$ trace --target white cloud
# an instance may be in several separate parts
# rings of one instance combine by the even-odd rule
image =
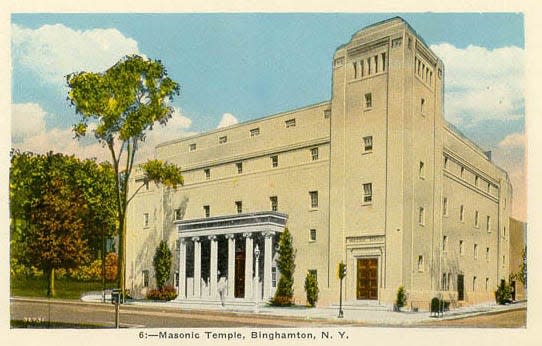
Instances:
[[[80,158],[96,158],[100,161],[110,160],[110,152],[95,140],[91,132],[88,132],[87,137],[79,141],[75,139],[71,128],[62,129],[56,128],[47,131],[44,126],[38,131],[28,131],[12,144],[14,148],[24,151],[31,151],[37,153],[44,153],[51,151],[70,155],[72,154]],[[191,124],[191,120],[182,114],[178,108],[175,108],[174,114],[166,126],[156,125],[152,131],[148,131],[146,141],[139,146],[136,160],[140,162],[154,157],[154,149],[156,145],[165,141],[191,135],[196,133],[187,131]],[[30,107],[24,104],[13,104],[12,109],[22,109],[29,108],[39,110],[45,113],[39,105],[34,104]],[[12,123],[16,122],[15,120],[18,116],[14,110]],[[89,124],[89,128],[93,129],[93,124]],[[25,114],[20,112],[18,114]]]
[[[461,49],[447,43],[436,44],[430,47],[443,61],[445,66],[445,115],[446,119],[456,125],[467,127],[472,126],[484,120],[512,120],[522,118],[524,105],[524,50],[515,46],[499,48],[491,50],[483,47],[471,46]]]
[[[524,148],[525,146],[525,135],[521,133],[512,133],[507,136],[500,142],[499,142],[498,146],[502,148]]]
[[[24,138],[38,135],[45,132],[45,119],[46,111],[42,109],[40,105],[35,103],[26,103],[24,104],[13,104],[12,107],[11,129],[12,141],[17,142],[21,142]]]
[[[42,26],[36,29],[30,29],[13,23],[12,28],[12,47],[14,64],[19,64],[35,73],[40,80],[58,85],[64,85],[66,75],[73,72],[84,71],[102,72],[114,64],[122,57],[129,54],[139,54],[138,43],[133,39],[126,37],[116,29],[95,29],[83,31],[70,28],[60,24]]]
[[[218,125],[217,128],[220,128],[230,126],[238,123],[238,119],[233,115],[230,113],[224,113],[221,120]]]

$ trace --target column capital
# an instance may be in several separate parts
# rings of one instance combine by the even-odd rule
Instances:
[[[210,235],[209,234],[208,239],[212,241],[216,241],[217,240],[217,236],[215,235]]]
[[[234,239],[235,235],[234,233],[228,233],[230,234],[225,234],[225,238],[228,239]]]
[[[262,234],[265,238],[269,238],[274,236],[276,232],[274,231],[263,231]]]
[[[193,237],[190,239],[194,242],[200,242],[200,237]]]
[[[245,238],[252,238],[252,232],[244,232],[243,235]]]
[[[177,240],[179,240],[179,244],[185,244],[187,242],[187,238],[185,237],[181,237]]]

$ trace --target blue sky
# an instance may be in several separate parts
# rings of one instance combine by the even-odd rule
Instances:
[[[525,123],[523,89],[524,30],[522,13],[468,14],[454,13],[362,14],[349,13],[317,14],[218,14],[12,14],[12,145],[27,150],[73,151],[83,156],[97,156],[105,160],[106,155],[94,154],[100,149],[89,140],[79,144],[63,139],[77,118],[66,102],[67,90],[63,84],[63,75],[80,70],[101,71],[112,65],[124,54],[135,53],[161,60],[167,68],[170,76],[181,84],[181,95],[174,100],[177,116],[166,130],[149,139],[148,148],[142,152],[151,155],[153,145],[162,140],[216,128],[221,123],[225,125],[248,120],[330,99],[332,55],[338,46],[349,41],[352,34],[363,27],[397,15],[402,16],[443,60],[446,66],[445,117],[464,133],[483,147],[494,151],[495,161],[510,172],[516,190],[524,195],[524,131]]]

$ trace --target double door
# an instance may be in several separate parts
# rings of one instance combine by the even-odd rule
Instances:
[[[356,295],[358,300],[378,300],[378,258],[369,258],[367,259],[357,259],[357,284]]]

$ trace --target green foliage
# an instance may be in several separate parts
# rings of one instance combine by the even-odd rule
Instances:
[[[304,287],[305,289],[307,302],[308,302],[310,306],[315,307],[316,303],[318,300],[318,296],[319,292],[318,283],[316,276],[312,273],[308,272],[306,276],[305,281]]]
[[[147,299],[154,300],[160,300],[169,301],[175,299],[177,296],[177,292],[175,288],[171,286],[165,286],[161,289],[153,289],[148,292],[146,296]]]
[[[294,295],[293,285],[294,281],[293,276],[295,269],[295,261],[296,251],[293,245],[293,240],[288,228],[285,228],[284,232],[281,233],[279,240],[279,247],[278,252],[277,267],[280,273],[280,276],[272,303],[273,305],[286,306],[293,304],[293,293]]]
[[[525,246],[522,253],[522,263],[521,263],[519,272],[515,273],[510,276],[511,279],[517,280],[522,283],[526,288],[527,286],[527,249]]]
[[[111,154],[116,187],[115,196],[115,209],[118,218],[119,240],[119,273],[118,278],[120,287],[125,288],[126,210],[133,196],[129,197],[128,187],[139,143],[145,140],[146,134],[157,123],[165,125],[172,115],[174,110],[170,104],[174,95],[179,95],[180,86],[168,77],[166,69],[159,60],[149,60],[136,55],[125,57],[103,73],[85,72],[76,72],[67,76],[67,83],[69,88],[68,99],[81,117],[79,122],[73,126],[77,138],[87,135],[89,124],[93,122],[93,134],[98,141],[106,145]],[[172,165],[162,165],[163,172],[159,171],[156,163],[149,163],[151,176],[146,177],[146,181],[151,180],[173,186],[183,183],[179,169]]]
[[[156,251],[153,260],[153,264],[155,272],[156,281],[158,289],[161,290],[164,286],[166,282],[169,278],[172,261],[172,254],[166,242],[165,241],[161,241],[156,249]]]
[[[512,301],[512,289],[508,283],[504,280],[503,279],[495,292],[496,303],[503,305]]]
[[[148,180],[158,184],[159,183],[175,188],[179,185],[183,185],[183,178],[178,168],[173,164],[163,162],[159,160],[150,160],[142,165],[142,168],[146,174],[146,177]]]
[[[407,294],[405,289],[402,285],[398,288],[396,296],[396,301],[395,303],[398,308],[404,307],[406,305],[407,299]]]

